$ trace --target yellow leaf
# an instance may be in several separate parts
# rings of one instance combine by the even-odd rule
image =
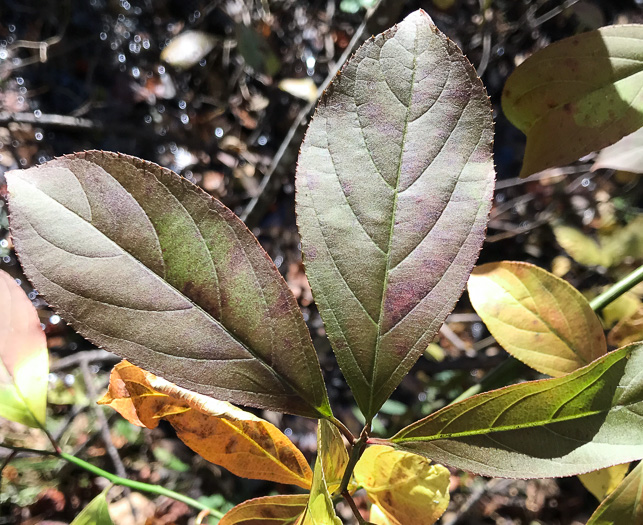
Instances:
[[[600,312],[605,325],[609,329],[619,322],[633,316],[639,309],[642,305],[641,301],[633,292],[626,292],[608,305]]]
[[[335,480],[342,475],[344,464],[349,460],[340,451],[339,444],[343,442],[337,431],[330,428],[332,424],[325,420],[320,420],[317,433],[318,443],[317,457],[314,470],[311,491],[307,507],[295,525],[342,525],[342,521],[337,517],[329,491],[327,480],[329,475]],[[332,461],[338,461],[343,465],[333,465]]]
[[[606,468],[580,475],[578,477],[585,487],[600,501],[613,492],[616,488],[626,476],[629,468],[629,463],[626,463]]]
[[[308,500],[308,495],[304,494],[302,495],[283,495],[262,497],[248,500],[236,506],[225,514],[225,516],[219,521],[219,525],[235,525],[239,524],[248,525],[263,525],[267,523],[274,525],[287,525],[294,524],[302,514],[306,507]]]
[[[618,322],[616,326],[609,332],[607,340],[609,344],[618,347],[626,345],[630,343],[643,340],[643,306],[641,306],[632,316],[625,318]]]
[[[320,420],[318,429],[319,437],[319,445],[323,461],[325,480],[330,494],[339,488],[345,469],[349,459],[345,444],[339,431],[333,424],[326,420]]]
[[[611,265],[611,260],[602,250],[598,243],[592,238],[586,235],[579,230],[568,226],[559,225],[552,227],[557,241],[561,246],[575,261],[586,266],[603,266],[607,267]]]
[[[15,280],[7,273],[0,271],[0,417],[36,428],[45,426],[49,363],[46,338],[42,330],[36,309]]]
[[[391,523],[384,513],[376,504],[372,504],[370,512],[369,522],[375,525],[391,525]]]
[[[418,455],[400,451],[384,446],[370,446],[364,453],[356,465],[354,473],[357,483],[365,489],[369,497],[381,510],[392,525],[431,525],[442,515],[448,506],[449,498],[448,490],[450,478],[449,471],[441,465],[433,465],[426,459]]]
[[[582,294],[565,281],[542,269],[527,263],[504,261],[479,266],[471,274],[468,285],[469,295],[474,308],[497,341],[512,355],[538,371],[555,377],[559,377],[591,362],[605,354],[607,349],[604,333],[600,321]]]
[[[270,423],[228,403],[186,390],[139,368],[124,360],[114,367],[110,380],[109,391],[98,403],[111,405],[132,423],[155,429],[160,419],[166,419],[175,429],[179,438],[193,450],[207,460],[226,468],[235,474],[244,477],[293,484],[306,488],[311,487],[312,472],[303,455],[285,435]]]

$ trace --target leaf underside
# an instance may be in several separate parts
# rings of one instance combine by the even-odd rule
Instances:
[[[126,155],[92,151],[60,158],[37,167],[7,174],[12,236],[26,274],[49,303],[87,339],[187,389],[232,402],[314,417],[329,416],[330,410],[318,361],[306,326],[296,302],[275,266],[246,227],[229,209],[168,169]]]
[[[275,525],[292,525],[305,510],[308,500],[308,495],[278,495],[255,498],[245,501],[228,511],[224,517],[219,521],[219,525],[234,525],[238,524],[247,525],[264,525],[268,523]]]
[[[423,11],[416,11],[398,25],[364,44],[338,75],[320,101],[302,147],[297,170],[297,214],[306,271],[328,335],[340,365],[361,409],[369,419],[376,413],[432,339],[460,295],[482,245],[494,184],[491,146],[493,126],[488,98],[475,71],[454,43],[441,34]]]
[[[567,164],[591,152],[608,146],[643,126],[643,24],[630,24],[605,27],[558,41],[537,52],[520,65],[506,82],[502,97],[503,110],[508,119],[528,136],[521,176],[526,176],[550,167]]]
[[[637,343],[617,350],[572,373],[559,378],[524,383],[485,393],[447,407],[399,432],[391,441],[400,449],[425,455],[434,461],[483,475],[516,478],[532,478],[568,476],[643,458],[643,344]]]

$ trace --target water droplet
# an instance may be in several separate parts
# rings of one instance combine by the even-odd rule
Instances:
[[[164,66],[159,66],[158,69],[158,73],[162,75],[166,73],[165,72],[166,70]]]
[[[178,104],[179,108],[181,109],[185,109],[186,107],[186,102],[184,100],[180,100]]]
[[[309,56],[306,60],[306,65],[308,69],[314,69],[316,63],[316,59],[312,56]]]
[[[137,79],[140,77],[140,71],[138,67],[133,67],[131,71],[132,72],[132,76]]]
[[[41,110],[37,109],[34,112],[35,119],[36,118],[41,118],[42,114]]]
[[[195,10],[193,14],[194,18],[196,19],[200,18],[201,14],[200,11],[196,10]]]
[[[157,109],[158,112],[162,114],[165,110],[165,106],[163,104],[159,104],[156,109]]]
[[[202,67],[205,67],[207,63],[207,60],[204,58],[199,61],[199,65]]]
[[[144,117],[144,121],[146,124],[150,124],[152,121],[152,117],[151,115],[147,115]]]
[[[35,138],[37,141],[41,141],[43,138],[43,133],[38,131],[38,132],[35,133]]]
[[[274,263],[277,268],[280,268],[283,263],[284,259],[282,255],[278,255],[274,260]]]
[[[149,49],[150,47],[150,41],[148,39],[144,39],[142,42],[142,47],[145,49]]]
[[[8,247],[8,241],[6,239],[2,239],[1,241],[0,239],[0,247],[4,248]]]
[[[8,264],[9,263],[11,262],[11,258],[8,256],[4,256],[2,259],[3,262]]]
[[[106,32],[101,32],[99,36],[101,41],[105,41],[106,40],[108,35],[107,34]]]
[[[590,179],[588,178],[583,178],[581,182],[581,185],[584,187],[588,187],[590,184]]]
[[[219,127],[218,126],[215,130],[215,135],[218,139],[219,138],[223,137],[224,133],[223,129]]]
[[[8,26],[8,31],[12,33],[16,31],[16,26],[12,24],[11,24],[9,25]]]
[[[118,60],[120,63],[124,63],[126,60],[126,56],[122,53],[121,52],[118,56]]]
[[[75,377],[71,374],[66,374],[63,380],[64,384],[68,387],[71,387],[75,382]]]
[[[128,47],[130,51],[131,52],[135,54],[139,53],[141,49],[141,48],[140,44],[134,43],[136,42],[131,41]]]
[[[0,52],[0,59],[4,60],[5,59],[8,57],[8,53],[6,49],[1,49]]]
[[[55,325],[61,322],[61,317],[58,315],[54,314],[49,318],[49,322],[53,325]]]
[[[19,85],[23,85],[24,83],[24,81],[23,77],[17,77],[16,79],[16,83]]]
[[[182,114],[180,118],[182,123],[185,124],[189,123],[189,119],[190,120],[187,114]]]
[[[293,432],[291,428],[287,428],[284,430],[284,434],[288,437],[292,436]]]

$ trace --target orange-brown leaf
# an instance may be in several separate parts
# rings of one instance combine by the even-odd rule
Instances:
[[[287,525],[295,523],[295,521],[305,510],[308,500],[308,495],[283,495],[262,497],[248,500],[238,505],[232,509],[219,521],[219,525],[264,525],[267,523],[274,525]]]
[[[188,446],[207,460],[226,468],[236,475],[254,479],[261,479],[282,483],[294,484],[304,488],[311,488],[312,472],[303,455],[286,436],[273,425],[228,403],[189,391],[141,369],[123,360],[112,371],[108,393],[98,403],[110,405],[133,424],[150,428],[156,427],[160,419],[167,419],[176,430],[178,437]]]

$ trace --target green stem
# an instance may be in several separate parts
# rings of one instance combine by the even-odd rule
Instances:
[[[629,290],[638,284],[643,281],[643,264],[634,271],[616,283],[607,290],[598,296],[590,302],[591,308],[595,311],[599,311]]]
[[[214,517],[219,519],[223,517],[222,513],[203,504],[196,500],[160,486],[132,480],[118,476],[102,469],[74,456],[61,451],[57,453],[48,451],[21,447],[15,447],[10,445],[0,444],[1,447],[10,449],[19,452],[25,452],[51,456],[59,457],[69,462],[94,474],[105,478],[115,485],[125,486],[138,491],[165,496],[184,503],[198,510],[206,510]]]
[[[352,447],[348,462],[339,487],[335,494],[342,494],[346,492],[354,469],[367,443],[368,434],[364,432],[360,436],[354,443]]]

